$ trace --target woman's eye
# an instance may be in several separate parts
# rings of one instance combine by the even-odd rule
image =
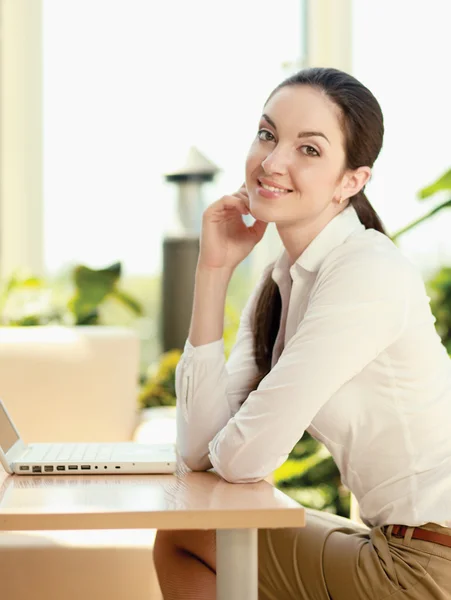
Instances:
[[[274,135],[268,130],[264,129],[260,129],[257,134],[257,136],[260,140],[265,141],[274,141],[275,139]]]
[[[314,148],[313,147],[308,145],[305,145],[301,147],[302,152],[308,156],[320,156],[318,151]]]

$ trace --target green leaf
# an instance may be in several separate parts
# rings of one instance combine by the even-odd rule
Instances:
[[[77,319],[76,325],[82,326],[97,325],[98,325],[99,317],[98,311],[95,309],[93,310],[79,315]]]
[[[97,308],[109,294],[115,291],[115,287],[121,275],[121,263],[116,263],[105,269],[94,270],[82,265],[76,267],[73,273],[74,281],[77,288],[75,295],[68,303],[68,307],[74,314],[76,318],[76,324],[97,324]]]
[[[142,305],[137,301],[129,295],[123,291],[117,289],[111,292],[111,296],[120,302],[138,316],[142,316],[144,312]]]
[[[289,458],[299,458],[316,453],[318,449],[323,445],[316,440],[306,431],[303,436],[294,447],[290,453]]]
[[[429,197],[441,191],[451,190],[451,169],[450,169],[432,184],[426,187],[419,191],[418,195],[420,199],[424,199]]]
[[[45,287],[45,283],[43,279],[32,276],[23,278],[22,279],[18,273],[13,273],[6,282],[3,288],[0,292],[0,322],[1,320],[1,314],[3,311],[11,294],[16,290],[27,289],[25,290],[34,289],[40,289]],[[23,325],[35,325],[31,322],[27,322]],[[36,317],[30,317],[31,320]]]
[[[40,317],[37,315],[30,315],[22,319],[15,321],[10,322],[8,326],[19,327],[36,326],[41,325]]]
[[[35,277],[29,277],[22,279],[13,273],[6,283],[2,292],[2,297],[6,298],[9,294],[11,292],[16,289],[37,289],[42,288],[46,285],[42,279]]]
[[[284,493],[291,497],[303,506],[317,510],[324,510],[326,506],[330,501],[330,497],[324,492],[324,490],[318,487],[311,487],[309,488],[295,488],[287,490],[283,489]]]
[[[426,284],[427,292],[430,298],[430,304],[431,310],[435,318],[435,327],[437,332],[440,337],[442,342],[447,349],[451,348],[451,267],[442,267]]]
[[[98,285],[102,286],[106,289],[112,290],[119,279],[121,275],[121,263],[116,263],[104,269],[94,270],[81,264],[75,268],[73,273],[74,281],[77,287],[82,289],[94,285]]]
[[[418,219],[417,219],[390,236],[393,242],[394,242],[403,234],[429,219],[436,214],[441,211],[447,208],[451,207],[451,198],[445,202],[439,205]]]
[[[276,470],[274,474],[274,481],[276,485],[287,482],[292,479],[298,478],[307,471],[313,468],[326,459],[330,457],[330,453],[322,444],[315,453],[301,459],[289,459]]]

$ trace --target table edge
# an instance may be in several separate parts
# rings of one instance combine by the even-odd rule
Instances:
[[[14,513],[0,512],[0,531],[63,530],[141,529],[209,529],[213,530],[222,529],[257,529],[296,528],[305,526],[305,509],[300,505],[299,508],[275,509],[260,509],[204,511],[197,510],[112,512],[72,513]]]

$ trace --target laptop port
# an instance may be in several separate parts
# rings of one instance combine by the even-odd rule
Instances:
[[[28,466],[23,465],[18,468],[22,471],[25,471],[30,470],[30,467]]]
[[[40,466],[33,466],[32,468],[32,472],[37,473],[43,472],[42,471],[42,467]]]
[[[91,468],[91,466],[89,465],[81,465],[81,469],[84,470],[90,470]]]
[[[59,465],[55,468],[59,471],[65,471],[65,466]]]
[[[45,467],[44,465],[44,471],[47,472],[52,472],[54,469],[54,467],[50,465],[46,465]]]
[[[69,465],[68,468],[68,470],[78,470],[78,466],[76,465]]]

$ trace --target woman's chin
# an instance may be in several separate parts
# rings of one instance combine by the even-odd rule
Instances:
[[[250,214],[256,219],[268,223],[275,222],[275,217],[274,210],[269,207],[261,206],[258,202],[254,202],[250,201],[250,205],[249,206],[250,210]]]

